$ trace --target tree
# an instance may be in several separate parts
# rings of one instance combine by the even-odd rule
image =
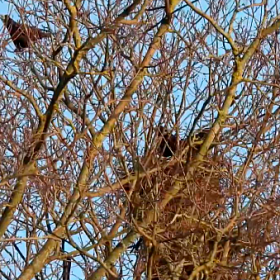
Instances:
[[[0,221],[1,249],[1,279],[92,279],[278,279],[279,263],[279,107],[279,1],[192,1],[186,0],[146,1],[69,1],[17,1],[9,0],[10,17],[26,26],[32,26],[50,32],[52,36],[30,44],[29,48],[16,53],[8,31],[3,27],[1,41],[0,156],[1,214]],[[168,149],[163,157],[160,148]]]

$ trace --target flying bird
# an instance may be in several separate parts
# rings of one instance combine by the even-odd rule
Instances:
[[[31,42],[35,42],[41,39],[51,37],[51,33],[47,32],[45,32],[35,27],[32,27],[25,24],[21,24],[15,21],[7,15],[3,16],[0,16],[4,24],[8,30],[14,43],[16,47],[16,51],[21,51],[29,47]]]

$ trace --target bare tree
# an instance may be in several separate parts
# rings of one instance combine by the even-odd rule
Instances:
[[[280,207],[279,184],[280,103],[279,94],[279,1],[218,1],[160,0],[52,1],[8,0],[9,17],[17,23],[17,30],[25,44],[19,43],[10,26],[3,26],[1,35],[0,106],[0,167],[1,205],[0,228],[1,279],[61,279],[65,280],[76,279],[168,279],[177,280],[190,279],[279,279],[279,220]],[[50,38],[38,38],[30,31],[39,29]]]

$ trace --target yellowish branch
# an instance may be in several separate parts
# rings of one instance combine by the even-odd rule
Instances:
[[[226,38],[229,44],[230,44],[234,54],[238,54],[238,49],[234,42],[229,33],[228,33],[221,27],[219,25],[214,19],[199,9],[195,6],[189,1],[188,0],[184,0],[189,7],[198,14],[202,17],[206,19],[216,30]]]

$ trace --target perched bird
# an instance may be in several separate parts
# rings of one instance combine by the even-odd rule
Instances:
[[[164,127],[160,126],[159,129],[159,135],[161,138],[161,140],[158,149],[159,154],[163,157],[169,157],[173,156],[177,149],[177,136],[172,134],[165,129]]]
[[[172,134],[166,130],[167,129],[161,126],[162,127],[159,127],[159,135],[161,138],[158,148],[157,152],[163,157],[169,157],[173,156],[176,152],[178,150],[182,150],[188,146],[191,142],[191,149],[189,149],[189,153],[193,154],[200,149],[201,145],[203,141],[206,137],[209,132],[209,129],[204,129],[199,132],[193,134],[190,141],[187,139],[181,139],[177,140],[177,136]],[[210,148],[214,147],[213,146],[212,144]]]
[[[45,32],[35,27],[31,27],[27,25],[16,22],[7,15],[3,16],[0,16],[4,24],[8,30],[14,43],[16,47],[16,51],[21,51],[29,47],[31,42],[35,42],[40,39],[45,38],[51,37],[51,33],[47,32]]]

